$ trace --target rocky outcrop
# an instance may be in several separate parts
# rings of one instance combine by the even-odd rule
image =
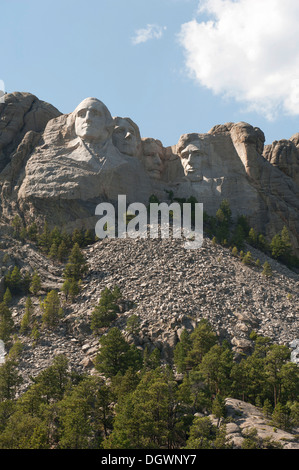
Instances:
[[[56,117],[61,114],[58,110],[51,105],[45,102],[40,100],[35,96],[29,93],[14,92],[6,95],[4,101],[0,103],[0,171],[9,163],[11,155],[20,143],[27,132],[32,131],[39,133],[43,131],[48,121]]]
[[[263,441],[269,439],[283,449],[299,449],[299,442],[297,436],[293,433],[284,431],[275,427],[259,408],[240,400],[229,398],[227,398],[225,402],[226,414],[230,421],[226,425],[226,434],[229,441],[235,450],[241,448],[247,433],[251,430],[257,430],[257,438]]]
[[[298,135],[289,140],[264,147],[265,136],[260,129],[243,122],[218,125],[205,134],[195,133],[182,135],[177,144],[166,148],[157,139],[141,137],[138,126],[129,118],[112,117],[106,106],[96,98],[87,98],[71,113],[62,115],[54,108],[29,94],[14,93],[6,96],[5,102],[0,109],[3,123],[0,134],[0,159],[2,171],[0,175],[1,201],[1,220],[7,222],[17,213],[28,222],[47,219],[51,226],[58,225],[69,230],[82,227],[94,228],[96,223],[95,210],[98,203],[105,201],[116,203],[118,195],[125,194],[128,203],[137,202],[147,203],[153,193],[161,201],[169,202],[169,192],[180,198],[194,197],[204,205],[204,210],[213,216],[224,198],[229,200],[234,219],[240,214],[247,215],[250,225],[270,239],[286,225],[289,230],[295,253],[299,253]]]
[[[299,186],[299,156],[298,133],[289,140],[285,140],[275,141],[270,145],[265,146],[264,150],[263,155],[272,165],[278,168],[286,175],[294,180],[295,184]]]

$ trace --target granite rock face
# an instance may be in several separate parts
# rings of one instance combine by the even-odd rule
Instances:
[[[10,157],[20,143],[27,132],[32,131],[41,133],[49,120],[56,117],[61,114],[58,110],[48,103],[41,101],[35,96],[29,93],[14,92],[5,96],[4,103],[0,103],[0,171],[9,163]]]
[[[243,214],[248,216],[250,225],[270,238],[287,225],[295,250],[299,254],[299,211],[298,158],[299,138],[297,134],[289,141],[278,142],[264,148],[265,137],[260,129],[243,122],[215,126],[207,134],[195,133],[182,135],[177,144],[166,148],[158,139],[142,137],[137,124],[127,117],[112,117],[106,106],[97,98],[86,98],[71,114],[63,114],[29,94],[14,93],[7,96],[1,111],[3,125],[0,129],[0,185],[1,189],[2,221],[7,222],[18,212],[27,222],[46,218],[51,226],[58,225],[69,230],[82,226],[94,229],[97,218],[94,211],[98,203],[105,201],[117,202],[118,195],[126,195],[128,203],[137,202],[147,203],[153,193],[161,201],[169,202],[169,191],[176,197],[185,198],[193,196],[204,205],[204,210],[209,214],[214,215],[223,199],[229,199],[233,217]]]
[[[294,433],[287,432],[280,429],[275,428],[271,422],[271,420],[266,417],[260,409],[250,404],[240,400],[229,398],[227,398],[225,403],[227,416],[233,420],[226,425],[227,438],[234,449],[241,448],[247,433],[251,430],[255,429],[257,432],[257,437],[263,440],[269,439],[279,445],[283,449],[299,449],[299,442]]]
[[[286,140],[274,141],[271,145],[265,146],[263,156],[274,166],[278,168],[285,174],[294,180],[294,181],[299,187],[299,134],[295,134],[290,140]]]

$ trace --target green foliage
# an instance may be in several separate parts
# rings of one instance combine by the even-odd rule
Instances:
[[[282,231],[274,236],[270,244],[267,241],[265,237],[262,233],[258,233],[253,227],[250,227],[246,216],[242,215],[238,216],[236,221],[233,221],[228,199],[221,202],[215,216],[210,216],[205,211],[203,215],[204,229],[205,232],[212,240],[213,245],[219,243],[224,246],[232,246],[234,251],[233,255],[236,256],[237,250],[240,250],[240,257],[242,261],[244,257],[243,251],[245,248],[245,242],[267,254],[269,256],[282,262],[291,268],[299,268],[299,258],[294,255],[290,235],[286,226],[283,227]],[[251,265],[255,265],[245,254],[244,264]],[[256,265],[259,266],[259,261]]]
[[[226,438],[225,397],[231,397],[244,400],[259,406],[275,426],[290,431],[299,425],[299,365],[289,362],[290,352],[285,346],[273,344],[269,338],[260,336],[252,331],[253,352],[239,361],[234,361],[231,347],[226,341],[222,341],[215,335],[207,322],[203,321],[198,325],[199,329],[191,334],[184,330],[180,338],[181,347],[174,354],[177,370],[180,365],[184,378],[177,383],[171,368],[162,366],[159,350],[145,350],[142,358],[138,350],[129,345],[118,328],[112,328],[100,338],[100,347],[95,363],[98,372],[107,378],[73,373],[65,356],[56,356],[52,365],[33,378],[30,386],[16,399],[16,395],[21,382],[16,361],[20,345],[17,339],[5,362],[0,368],[0,449],[51,449],[226,449],[231,447]],[[249,429],[243,443],[243,449],[280,449],[280,444],[270,439],[261,439],[255,429]],[[194,417],[195,412],[212,413],[217,421],[211,421],[209,417]],[[186,357],[192,357],[193,365],[186,368]],[[197,358],[190,356],[190,351],[197,352]]]
[[[252,255],[250,251],[248,251],[244,257],[242,259],[242,263],[245,265],[253,265],[254,263],[254,261]]]
[[[35,271],[32,277],[32,279],[30,285],[30,291],[33,295],[37,295],[41,288],[41,280],[39,275],[37,271]]]
[[[17,391],[18,386],[23,382],[19,374],[17,367],[17,362],[12,359],[7,359],[4,364],[0,365],[0,402],[4,400],[10,400],[14,399]]]
[[[216,344],[209,349],[209,350],[203,357],[199,366],[199,370],[204,381],[209,387],[212,393],[225,395],[230,387],[230,376],[233,365],[233,355],[231,350],[225,346]]]
[[[10,348],[8,357],[13,360],[17,361],[19,359],[24,348],[24,346],[18,338],[14,341],[14,342],[11,348]]]
[[[7,287],[3,297],[3,302],[8,306],[9,306],[12,300],[12,296],[9,288]]]
[[[140,331],[140,320],[138,315],[134,314],[128,318],[126,328],[127,333],[131,335],[138,336],[138,335]]]
[[[146,345],[143,355],[143,371],[155,370],[156,369],[161,366],[161,354],[158,348],[154,348],[154,350],[150,353],[148,348]]]
[[[205,354],[215,345],[217,341],[217,337],[208,321],[205,319],[201,319],[197,326],[193,331],[190,336],[191,345],[190,349],[188,349],[185,360],[185,367],[189,368],[193,368],[198,366],[201,362]]]
[[[123,401],[119,404],[114,422],[113,432],[109,436],[103,443],[104,449],[135,449],[172,448],[179,439],[179,434],[180,424],[176,414],[176,397],[177,385],[170,371],[152,370],[144,374],[136,388],[132,393],[127,395]]]
[[[267,277],[271,277],[273,274],[273,272],[271,266],[267,260],[263,265],[263,269],[262,274]]]
[[[27,333],[29,330],[32,322],[33,306],[32,301],[30,297],[27,297],[25,307],[25,312],[22,319],[20,328],[20,332],[23,333]]]
[[[190,428],[190,434],[188,439],[186,445],[185,449],[227,449],[231,448],[225,436],[225,425],[220,429],[214,425],[209,417],[196,417],[193,422]]]
[[[258,246],[258,235],[254,229],[255,228],[251,228],[248,235],[248,242],[251,246],[256,247]]]
[[[64,273],[64,277],[69,280],[78,282],[84,275],[87,271],[87,267],[86,263],[85,258],[81,251],[78,243],[75,243],[71,251],[71,253],[68,259],[68,262],[65,268]]]
[[[41,309],[43,313],[42,318],[42,324],[48,328],[52,328],[56,326],[59,320],[63,314],[63,310],[60,306],[60,301],[58,293],[56,290],[51,290],[47,295],[43,302],[41,302]]]
[[[35,242],[37,241],[38,229],[37,225],[34,221],[32,224],[28,226],[26,232],[27,234],[27,238],[31,241]]]
[[[282,447],[281,443],[268,438],[263,439],[258,436],[258,433],[256,428],[249,428],[251,429],[247,429],[244,433],[245,437],[243,442],[242,445],[242,449],[281,449]]]
[[[174,362],[176,366],[178,372],[181,373],[186,372],[187,364],[187,357],[189,352],[192,347],[192,344],[194,337],[190,338],[190,334],[188,333],[186,329],[184,329],[180,337],[180,340],[175,347],[174,352]]]
[[[283,261],[287,263],[290,258],[292,247],[289,234],[287,228],[284,226],[280,234],[276,234],[273,238],[270,244],[271,253],[273,258]]]
[[[100,343],[101,347],[95,359],[95,366],[98,371],[101,372],[110,377],[115,375],[119,372],[123,375],[129,367],[131,367],[138,370],[142,363],[142,359],[140,353],[135,347],[128,344],[118,328],[115,327],[110,329],[107,335],[101,336]]]
[[[73,302],[80,291],[80,281],[77,281],[73,279],[66,279],[63,284],[61,290],[64,293],[66,301],[71,300],[69,301]]]
[[[70,393],[65,395],[58,405],[58,413],[60,425],[59,448],[64,449],[74,449],[99,448],[102,440],[101,436],[101,432],[106,433],[111,426],[112,416],[109,408],[111,400],[110,397],[111,393],[109,389],[101,379],[93,377],[89,377],[80,382]]]
[[[57,249],[57,257],[58,261],[63,262],[64,262],[67,260],[68,254],[68,250],[69,252],[67,245],[64,240],[62,240]]]
[[[121,294],[117,285],[112,290],[106,287],[102,293],[101,292],[101,297],[98,305],[97,305],[92,313],[91,320],[91,328],[93,332],[97,333],[100,328],[107,327],[117,318],[117,312],[119,312],[119,303],[121,299]]]
[[[232,255],[235,257],[239,256],[238,255],[238,249],[235,245],[232,250]]]
[[[7,273],[5,277],[5,284],[9,289],[12,294],[16,294],[20,292],[22,289],[22,277],[19,269],[17,266],[13,266],[15,267]]]
[[[4,341],[5,342],[9,341],[11,335],[14,327],[14,323],[12,318],[12,314],[9,308],[5,302],[1,302],[0,305],[0,339]]]
[[[221,418],[224,418],[226,414],[225,401],[223,397],[220,395],[218,393],[213,401],[212,407],[212,411],[213,415],[217,418],[218,422],[217,423],[217,428],[219,428]]]

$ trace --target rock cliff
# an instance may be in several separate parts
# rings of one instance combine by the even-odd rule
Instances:
[[[141,137],[139,127],[130,118],[112,117],[106,106],[96,98],[86,98],[72,113],[64,114],[28,93],[13,93],[6,96],[5,103],[0,105],[1,124],[0,129],[0,169],[1,223],[8,223],[17,212],[26,222],[47,219],[51,226],[58,225],[69,230],[81,227],[94,228],[96,222],[95,207],[99,202],[106,201],[116,202],[118,194],[126,194],[128,202],[141,202],[146,204],[153,193],[161,201],[168,201],[169,192],[180,198],[194,197],[204,205],[204,210],[211,215],[215,214],[221,200],[228,198],[234,218],[241,214],[247,215],[250,225],[270,239],[286,225],[289,230],[295,253],[299,254],[299,166],[298,133],[288,141],[275,142],[264,148],[265,137],[261,130],[243,122],[218,125],[205,134],[195,133],[182,135],[178,143],[166,148],[158,139]]]

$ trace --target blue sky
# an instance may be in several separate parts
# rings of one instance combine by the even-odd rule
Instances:
[[[205,132],[218,123],[245,121],[262,129],[266,137],[266,143],[290,137],[299,130],[299,61],[298,56],[299,34],[297,8],[298,0],[257,0],[185,0],[51,0],[0,0],[3,45],[1,49],[0,78],[5,84],[6,92],[27,91],[54,105],[63,113],[71,112],[85,97],[94,96],[104,102],[113,116],[131,117],[139,126],[142,137],[159,138],[165,146],[177,144],[181,134],[189,132]]]

